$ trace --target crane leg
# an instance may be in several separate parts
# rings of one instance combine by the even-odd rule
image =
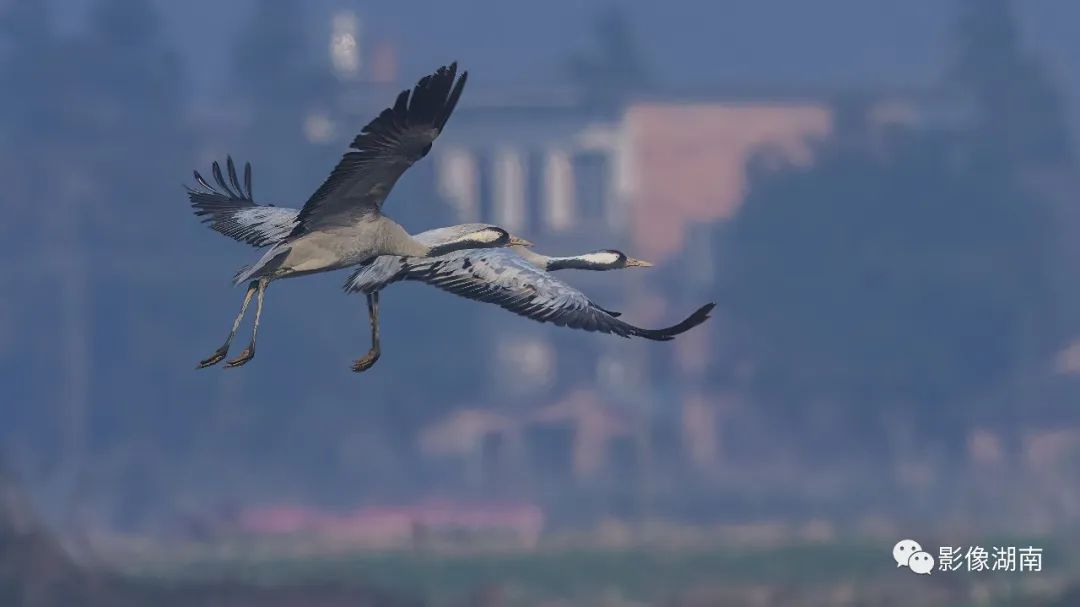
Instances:
[[[256,338],[261,316],[263,305],[264,295],[270,279],[265,277],[257,280],[256,312],[251,339],[247,347],[241,352],[239,356],[226,362],[225,368],[231,368],[240,366],[248,362],[254,357],[255,353]]]
[[[256,290],[258,285],[258,281],[252,281],[248,287],[239,313],[234,321],[232,328],[228,336],[223,345],[216,350],[211,356],[199,362],[197,368],[205,368],[216,364],[226,357],[232,341],[245,314],[252,297]]]
[[[367,303],[368,307],[371,332],[371,340],[372,344],[368,352],[361,358],[354,362],[352,370],[358,373],[365,371],[373,366],[378,360],[381,353],[379,333],[379,291],[367,295]]]

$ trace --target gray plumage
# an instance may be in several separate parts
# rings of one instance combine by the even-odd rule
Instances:
[[[243,186],[239,183],[232,158],[228,156],[227,165],[231,186],[225,182],[219,164],[215,161],[212,165],[212,173],[217,184],[216,188],[207,182],[198,171],[193,171],[197,187],[187,187],[189,198],[197,216],[202,217],[202,221],[218,232],[235,239],[259,247],[264,247],[281,241],[291,233],[297,224],[298,209],[256,204],[252,194],[252,169],[250,163],[245,164]]]
[[[356,292],[371,293],[380,290],[393,283],[406,278],[408,270],[408,264],[414,259],[405,257],[384,255],[369,261],[351,275],[345,286],[347,292]],[[487,225],[474,223],[438,228],[415,234],[416,239],[429,245],[433,245],[454,239],[463,231],[472,231]]]
[[[520,315],[540,321],[577,329],[665,341],[706,321],[714,304],[703,306],[682,322],[663,329],[644,329],[616,319],[620,313],[599,306],[574,287],[552,276],[547,272],[564,269],[610,269],[627,266],[628,259],[622,252],[610,250],[572,257],[553,257],[539,254],[522,247],[464,250],[427,258],[382,255],[366,262],[351,275],[344,286],[347,292],[373,294],[398,281],[407,280],[425,282],[445,291],[479,301],[495,304]],[[231,212],[224,211],[212,217],[211,227],[238,240],[263,242],[281,233],[282,227],[296,221],[298,210],[278,207],[263,207],[247,199],[247,205]],[[429,246],[451,241],[490,225],[473,223],[433,229],[413,235],[415,240]],[[611,256],[605,263],[590,263],[589,257],[604,254]],[[232,229],[234,225],[243,225],[244,231]],[[638,260],[629,260],[633,265],[644,264]],[[268,211],[265,215],[257,214],[258,210]]]
[[[216,189],[195,171],[196,187],[187,190],[196,214],[221,233],[256,246],[271,246],[256,263],[241,269],[234,277],[235,284],[249,282],[243,306],[224,345],[198,366],[211,366],[224,358],[253,293],[257,292],[256,319],[250,344],[241,356],[225,366],[237,366],[251,360],[265,291],[270,281],[349,267],[383,255],[426,257],[463,249],[505,246],[513,242],[508,232],[492,225],[472,232],[457,232],[454,238],[432,245],[411,237],[404,228],[380,212],[387,195],[405,170],[428,153],[456,106],[468,76],[464,72],[458,79],[456,62],[422,78],[412,90],[401,91],[393,106],[385,110],[363,128],[327,179],[297,213],[258,205],[253,202],[250,164],[246,165],[242,185],[230,157],[227,162],[228,181],[215,161],[212,168]]]
[[[388,193],[400,177],[409,167],[428,153],[457,104],[467,79],[467,71],[455,83],[457,64],[453,63],[420,80],[411,93],[402,90],[395,103],[362,129],[329,177],[304,205],[299,214],[293,236],[329,227],[355,224],[367,215],[379,212]]]
[[[277,279],[345,268],[384,254],[424,257],[472,247],[503,246],[507,238],[492,235],[503,231],[496,228],[431,245],[418,241],[380,211],[386,197],[399,178],[409,167],[428,153],[456,105],[468,76],[465,72],[458,79],[456,63],[421,79],[413,89],[402,91],[393,106],[386,109],[364,127],[327,179],[308,200],[298,213],[292,230],[286,238],[275,244],[254,264],[239,271],[234,278],[235,283],[264,278]]]
[[[594,331],[628,337],[640,337],[657,341],[667,341],[707,320],[715,304],[707,304],[676,325],[660,329],[644,329],[617,319],[618,314],[598,306],[581,292],[548,273],[541,265],[549,265],[554,258],[537,257],[539,261],[531,262],[520,256],[515,248],[461,251],[424,259],[378,258],[370,265],[358,269],[346,283],[345,289],[349,292],[375,293],[391,283],[400,280],[421,281],[448,292],[467,298],[498,305],[507,310],[534,320],[586,331]]]

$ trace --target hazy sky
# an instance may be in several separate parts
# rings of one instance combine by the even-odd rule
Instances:
[[[789,85],[890,84],[927,83],[936,75],[947,54],[946,39],[955,3],[943,0],[691,0],[621,0],[636,25],[653,66],[664,81],[679,85],[694,83],[736,84],[742,82]],[[410,0],[405,2],[329,0],[312,0],[312,12],[324,20],[335,7],[353,7],[365,17],[368,39],[384,37],[398,41],[402,72],[421,74],[454,57],[467,64],[474,77],[492,83],[531,80],[550,81],[557,77],[556,65],[568,51],[588,43],[588,17],[611,2],[576,0],[513,1],[505,0]],[[160,2],[175,38],[189,60],[198,95],[203,98],[222,87],[233,34],[251,11],[252,0],[187,0],[183,2]],[[1042,51],[1074,95],[1080,76],[1080,37],[1075,35],[1080,16],[1080,4],[1069,0],[1017,1],[1028,44]],[[57,4],[71,9],[66,22],[77,28],[80,10],[89,0],[57,0]]]

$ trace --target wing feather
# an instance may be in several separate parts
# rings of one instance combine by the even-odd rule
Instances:
[[[225,163],[229,179],[227,184],[218,162],[213,163],[211,169],[217,188],[211,186],[198,171],[194,171],[195,187],[187,187],[187,193],[195,214],[216,231],[237,240],[259,247],[271,245],[283,240],[295,227],[299,210],[258,204],[252,199],[251,174],[251,163],[245,163],[243,188],[240,183],[234,163],[230,155]]]
[[[467,71],[457,78],[457,64],[453,63],[420,80],[411,92],[406,89],[400,93],[391,107],[384,110],[363,128],[327,179],[309,199],[301,210],[293,234],[297,235],[327,225],[348,225],[364,215],[380,211],[385,198],[404,172],[429,152],[432,144],[441,132],[457,103],[467,79]]]
[[[714,304],[707,304],[676,325],[660,329],[646,329],[623,322],[594,303],[578,290],[534,266],[508,249],[478,249],[457,252],[434,258],[408,259],[401,279],[422,281],[448,292],[479,301],[495,304],[517,314],[535,320],[587,331],[593,331],[628,337],[638,337],[658,341],[667,341],[707,320]]]

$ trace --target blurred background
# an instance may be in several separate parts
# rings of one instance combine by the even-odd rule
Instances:
[[[1075,146],[1080,85],[1080,6],[1065,0],[816,0],[458,2],[50,0],[0,0],[0,240],[9,257],[0,277],[0,605],[806,605],[1080,605],[1080,298],[1080,183]],[[719,303],[711,321],[670,343],[633,341],[546,326],[418,285],[396,284],[382,295],[384,357],[359,377],[347,365],[369,347],[364,298],[340,293],[346,272],[278,283],[268,292],[257,358],[241,370],[194,369],[223,339],[243,294],[228,279],[261,253],[206,229],[192,216],[182,185],[227,154],[253,164],[255,199],[283,206],[302,206],[361,127],[416,79],[455,59],[471,74],[462,102],[429,156],[410,170],[391,194],[387,211],[411,231],[478,219],[501,224],[555,256],[613,247],[657,264],[656,269],[560,275],[634,324],[665,327],[710,300]],[[905,536],[936,546],[1037,546],[1045,549],[1043,572],[941,572],[918,577],[892,563],[892,545]]]

